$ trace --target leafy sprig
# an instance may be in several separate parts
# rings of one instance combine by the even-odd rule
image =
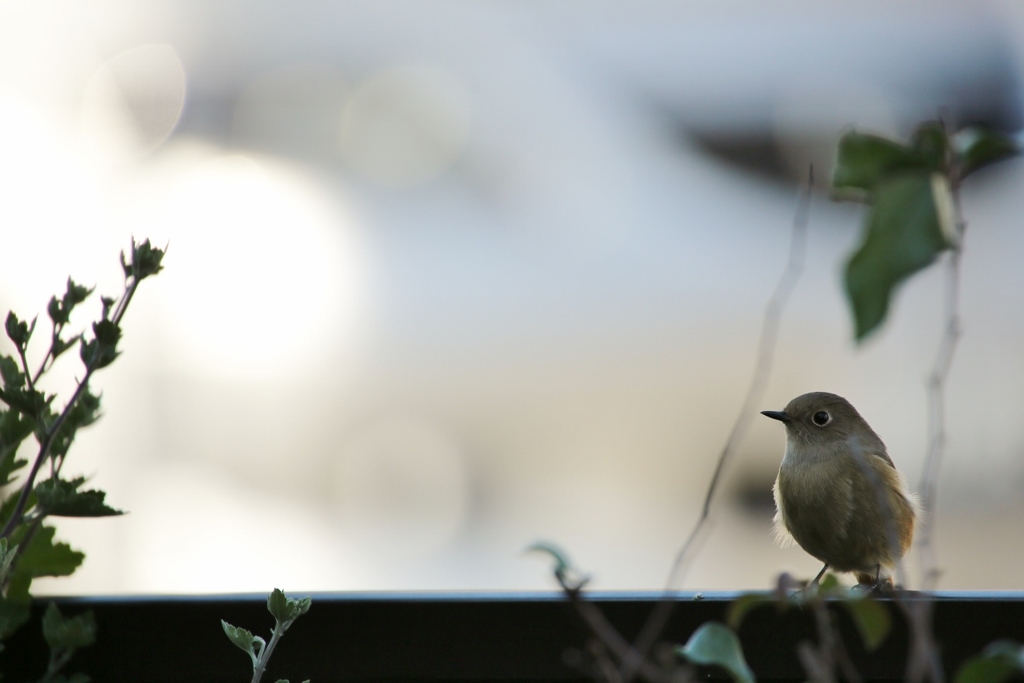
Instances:
[[[55,539],[55,528],[43,524],[47,517],[96,517],[123,514],[105,503],[105,492],[84,488],[84,477],[62,478],[61,470],[79,429],[92,425],[101,415],[101,398],[88,387],[95,372],[109,366],[118,356],[122,319],[141,282],[161,270],[164,250],[152,246],[148,240],[137,244],[133,239],[130,255],[120,254],[125,286],[120,298],[102,297],[102,316],[91,325],[91,333],[69,333],[72,312],[95,291],[68,278],[64,295],[51,297],[47,309],[50,325],[49,346],[34,372],[27,361],[38,319],[23,320],[11,310],[3,328],[14,346],[15,355],[0,354],[0,488],[17,482],[17,488],[0,502],[0,641],[8,637],[29,618],[31,582],[37,577],[71,575],[83,561],[84,554]],[[76,649],[93,643],[96,628],[90,613],[65,618],[52,603],[43,617],[43,632],[52,652],[43,682],[88,680],[79,675],[67,677],[59,673]],[[77,344],[84,369],[69,399],[59,411],[54,408],[57,396],[40,390],[39,382],[61,356]],[[27,473],[18,481],[18,476],[31,461],[18,457],[19,449],[31,434],[39,445]],[[38,482],[43,466],[48,464],[49,476]]]
[[[943,251],[960,249],[964,228],[959,216],[959,188],[963,179],[981,168],[1020,153],[1015,139],[989,128],[969,127],[953,132],[945,123],[932,121],[921,124],[908,144],[856,131],[849,131],[840,138],[832,184],[840,197],[862,202],[868,206],[860,245],[847,262],[844,275],[846,291],[853,315],[856,341],[863,341],[885,322],[894,291],[910,276],[932,264]]]
[[[245,629],[234,626],[222,620],[222,627],[229,640],[250,656],[253,667],[252,683],[259,683],[277,643],[298,617],[306,613],[311,606],[311,598],[294,599],[286,597],[283,591],[275,588],[268,598],[267,603],[268,610],[275,619],[275,623],[269,643],[261,637]],[[287,679],[282,679],[276,683],[288,683]]]

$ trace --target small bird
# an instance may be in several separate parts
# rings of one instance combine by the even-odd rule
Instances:
[[[775,531],[783,546],[796,541],[804,550],[826,564],[812,583],[817,584],[828,568],[838,572],[855,572],[859,582],[880,590],[884,584],[891,585],[891,572],[912,544],[917,502],[887,453],[884,443],[846,399],[832,393],[814,392],[795,397],[782,411],[762,411],[763,415],[784,423],[787,434],[786,449],[773,490],[776,504]]]

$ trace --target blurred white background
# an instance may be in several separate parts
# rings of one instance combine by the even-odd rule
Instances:
[[[943,107],[959,119],[1018,129],[1024,10],[1012,2],[734,2],[474,2],[398,0],[324,3],[221,0],[43,0],[0,3],[0,307],[31,319],[71,275],[109,295],[120,291],[118,254],[133,236],[170,244],[163,273],[143,285],[127,316],[122,359],[97,378],[107,415],[79,437],[66,471],[87,474],[127,516],[101,520],[58,520],[59,535],[88,554],[75,576],[36,584],[49,593],[76,593],[551,588],[548,563],[521,551],[539,538],[560,543],[601,589],[658,589],[696,516],[717,457],[749,385],[763,306],[784,265],[800,177],[812,159],[825,178],[836,136],[849,125],[902,137]],[[1024,255],[1022,162],[1013,160],[971,177],[963,194],[968,227],[962,289],[965,331],[949,384],[949,440],[935,521],[943,588],[1024,588],[1020,536],[1024,522]],[[813,201],[808,266],[783,320],[778,356],[764,409],[780,409],[797,393],[825,389],[848,397],[878,432],[911,483],[920,477],[926,442],[925,382],[941,334],[942,272],[933,267],[901,290],[885,330],[855,348],[839,274],[860,230],[860,207],[829,202],[825,191]],[[761,419],[751,431],[716,503],[716,526],[685,580],[685,588],[766,588],[781,570],[812,577],[819,564],[797,548],[777,549],[770,533],[770,488],[785,442],[780,425]],[[77,369],[70,353],[49,388],[67,386]]]

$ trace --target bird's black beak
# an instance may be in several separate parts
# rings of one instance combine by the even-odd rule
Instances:
[[[761,414],[773,419],[778,420],[784,423],[788,423],[792,422],[792,418],[784,411],[762,411]]]

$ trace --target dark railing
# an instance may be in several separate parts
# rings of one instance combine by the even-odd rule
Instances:
[[[421,682],[534,681],[565,682],[591,679],[578,662],[588,634],[573,607],[557,593],[402,593],[314,594],[312,609],[295,623],[275,652],[264,680],[271,683],[280,678],[318,683],[338,681]],[[230,643],[221,630],[221,618],[267,638],[272,623],[263,595],[197,597],[83,597],[55,599],[65,615],[93,609],[98,627],[98,643],[77,653],[68,670],[88,673],[96,683],[218,682],[250,680],[249,658]],[[992,641],[1005,638],[1024,642],[1024,593],[944,592],[935,595],[934,628],[948,675]],[[746,656],[759,681],[805,680],[805,676],[795,655],[798,642],[814,639],[811,615],[794,608],[781,612],[769,605],[750,612],[739,632]],[[893,632],[879,649],[868,655],[842,610],[839,621],[850,656],[865,680],[902,680],[907,656],[907,631],[897,606],[888,604],[895,620]],[[45,667],[47,652],[38,624],[45,601],[35,604],[33,618],[0,652],[0,668],[10,680],[37,680]],[[722,619],[734,593],[681,593],[662,640],[681,643],[703,622]],[[588,595],[625,637],[635,636],[659,597],[652,593],[594,593]],[[708,669],[708,679],[726,679],[722,671]]]

